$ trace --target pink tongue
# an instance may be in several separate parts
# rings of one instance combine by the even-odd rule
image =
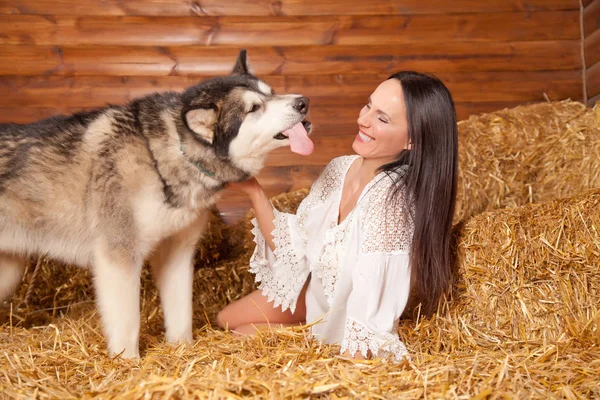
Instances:
[[[310,139],[306,130],[301,122],[299,122],[291,128],[281,133],[289,137],[290,141],[290,147],[292,151],[298,154],[305,155],[309,155],[313,152],[314,146],[313,142]]]

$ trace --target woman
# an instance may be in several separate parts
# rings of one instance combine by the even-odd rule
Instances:
[[[217,317],[220,326],[242,334],[252,333],[261,326],[313,323],[312,334],[327,343],[341,344],[342,354],[353,357],[391,356],[398,363],[408,354],[397,333],[398,322],[411,296],[411,304],[420,304],[422,314],[429,315],[434,312],[439,300],[451,285],[450,237],[455,201],[457,166],[457,126],[453,100],[447,88],[436,78],[414,72],[398,72],[380,84],[361,111],[358,120],[359,131],[353,143],[354,156],[339,157],[331,161],[314,184],[295,215],[274,211],[264,191],[255,179],[230,185],[231,189],[242,191],[250,196],[256,215],[254,232],[256,248],[250,262],[250,269],[261,283],[258,290],[224,308]]]

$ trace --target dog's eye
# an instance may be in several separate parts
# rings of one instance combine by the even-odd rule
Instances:
[[[254,104],[249,112],[250,113],[252,113],[258,111],[260,109],[260,105],[258,104]]]

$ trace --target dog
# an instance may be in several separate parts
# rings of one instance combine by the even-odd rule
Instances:
[[[9,298],[20,281],[29,255],[40,255],[91,269],[99,311],[110,355],[139,358],[140,302],[140,273],[145,262],[149,263],[158,288],[164,313],[167,342],[192,341],[192,290],[194,253],[206,224],[210,208],[226,184],[255,176],[262,168],[270,151],[288,145],[301,154],[312,152],[312,143],[308,137],[312,126],[306,119],[310,101],[302,95],[276,95],[269,85],[252,74],[249,68],[246,51],[242,49],[230,75],[207,79],[182,92],[157,93],[134,100],[125,105],[112,105],[94,111],[54,117],[26,125],[0,124],[0,302]]]

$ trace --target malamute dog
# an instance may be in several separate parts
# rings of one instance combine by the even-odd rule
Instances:
[[[159,290],[165,318],[167,340],[171,342],[192,340],[192,285],[194,252],[207,220],[208,209],[226,182],[242,180],[259,173],[270,150],[291,144],[292,150],[304,154],[312,152],[312,143],[307,135],[311,125],[306,120],[309,99],[300,95],[275,95],[270,87],[249,72],[246,53],[243,49],[230,76],[208,79],[182,93],[166,92],[137,99],[124,106],[111,106],[95,111],[57,117],[26,125],[0,124],[0,302],[9,298],[20,280],[29,255],[42,255],[92,269],[100,314],[111,355],[121,353],[125,357],[138,357],[140,272],[145,260],[149,262]]]

